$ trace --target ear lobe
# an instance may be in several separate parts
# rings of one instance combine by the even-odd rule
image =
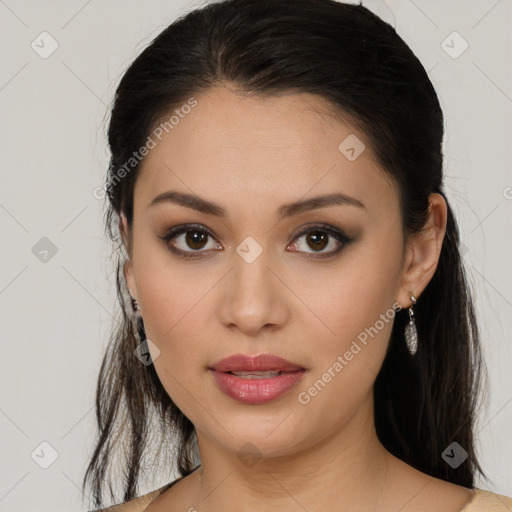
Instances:
[[[127,246],[128,248],[127,241],[127,220],[125,215],[123,211],[121,211],[119,218],[118,228],[124,244],[126,248]]]
[[[132,261],[128,258],[123,265],[123,272],[128,289],[132,291],[132,294],[136,297],[138,297],[135,281],[133,274],[133,268]]]
[[[408,307],[411,303],[410,297],[412,292],[418,298],[432,278],[437,268],[442,245],[446,230],[447,214],[446,202],[441,194],[433,193],[429,197],[429,209],[427,221],[423,229],[409,239],[402,275],[402,283],[397,300],[403,307]]]
[[[406,253],[404,259],[400,289],[397,298],[397,302],[404,308],[408,307],[411,302],[410,297],[414,289],[411,283],[411,271],[414,271],[415,252],[413,244],[408,240],[406,243]]]
[[[132,263],[129,259],[125,261],[123,265],[123,272],[125,279],[127,282],[128,284],[128,280],[132,278]]]

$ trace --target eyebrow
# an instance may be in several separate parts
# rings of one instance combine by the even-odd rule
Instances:
[[[353,206],[365,209],[365,205],[357,199],[341,193],[333,193],[285,204],[278,208],[278,214],[281,219],[315,209],[336,205]],[[212,202],[194,195],[175,191],[167,191],[155,197],[147,207],[152,208],[158,205],[168,203],[177,204],[207,214],[216,216],[223,219],[227,219],[227,213],[224,208]]]

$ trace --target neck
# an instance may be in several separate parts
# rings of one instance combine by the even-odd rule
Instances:
[[[244,464],[237,455],[198,433],[198,439],[201,455],[201,464],[196,504],[202,512],[217,510],[242,512],[251,510],[297,510],[301,507],[306,510],[317,510],[321,504],[329,504],[328,510],[358,510],[372,512],[382,490],[389,466],[390,456],[378,439],[375,430],[373,416],[373,403],[368,403],[341,429],[301,450],[289,455],[277,457],[263,456]]]

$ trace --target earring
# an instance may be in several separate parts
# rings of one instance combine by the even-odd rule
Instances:
[[[129,291],[132,307],[134,313],[136,313],[140,311],[141,309],[137,301],[133,295],[132,296],[132,292],[129,288],[128,292]]]
[[[146,335],[140,307],[138,302],[132,294],[131,290],[129,288],[129,292],[133,311],[136,322],[137,329],[139,338],[141,343],[144,343],[146,340]]]
[[[407,347],[411,355],[415,354],[417,350],[418,339],[418,335],[414,315],[413,307],[416,303],[416,299],[412,293],[410,299],[412,303],[409,309],[409,321],[405,328],[405,336]]]
[[[130,298],[132,306],[133,316],[136,321],[140,337],[141,336],[143,335],[142,311],[138,303],[138,302],[132,294],[131,290],[129,289]]]

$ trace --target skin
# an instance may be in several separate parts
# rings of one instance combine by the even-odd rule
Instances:
[[[127,284],[140,305],[148,338],[161,350],[153,363],[165,389],[196,428],[202,467],[154,500],[147,510],[254,511],[287,510],[374,510],[416,510],[460,511],[472,496],[473,491],[426,476],[389,454],[377,439],[373,419],[373,385],[386,353],[392,327],[391,319],[308,404],[299,403],[298,394],[309,389],[365,329],[371,326],[396,303],[408,308],[412,291],[420,302],[421,294],[435,272],[446,227],[446,203],[439,194],[431,194],[428,223],[418,236],[404,238],[396,185],[379,167],[364,134],[332,115],[329,103],[317,96],[297,93],[268,98],[242,96],[224,83],[197,97],[198,105],[152,149],[143,162],[134,190],[134,219],[131,232],[122,216],[121,230],[131,255],[124,268]],[[270,352],[308,369],[298,386],[275,401],[260,405],[242,405],[220,392],[207,368],[222,358],[238,353],[253,355]],[[279,220],[276,211],[282,204],[338,191],[359,200],[365,206],[333,205]],[[172,203],[148,207],[155,196],[170,190],[191,193],[226,208],[225,220]],[[335,255],[309,260],[307,255],[333,252],[341,245],[330,235],[328,246],[316,246],[304,236],[294,236],[302,226],[325,223],[344,231],[351,240]],[[188,223],[200,224],[214,233],[201,244],[188,246],[182,233],[169,242],[160,239],[170,227]],[[367,146],[360,156],[351,162],[338,149],[340,142],[353,133]],[[255,239],[263,251],[256,260],[248,264],[235,250],[248,235]],[[261,455],[255,465],[246,465],[238,456],[246,443],[254,445]],[[202,256],[189,259],[181,258],[168,249],[173,242],[180,250]]]

